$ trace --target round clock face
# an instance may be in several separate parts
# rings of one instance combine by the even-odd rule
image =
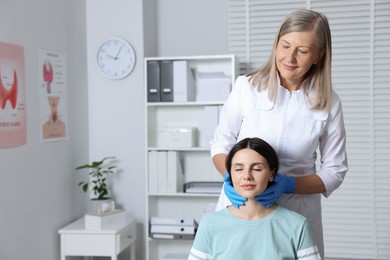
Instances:
[[[98,51],[97,56],[97,65],[99,70],[102,74],[108,78],[113,79],[121,79],[129,75],[132,71],[134,67],[135,63],[135,54],[134,50],[130,44],[126,41],[122,39],[118,38],[111,38],[103,42]]]

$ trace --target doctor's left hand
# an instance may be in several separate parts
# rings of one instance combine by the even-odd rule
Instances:
[[[291,176],[285,176],[278,173],[277,173],[274,179],[274,183],[270,185],[267,189],[260,194],[255,197],[259,202],[259,204],[268,207],[272,206],[280,197],[283,193],[290,194],[294,192],[296,184],[295,178]]]

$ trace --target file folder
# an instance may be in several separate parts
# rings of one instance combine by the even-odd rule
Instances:
[[[167,193],[172,193],[183,192],[184,177],[180,160],[179,152],[175,151],[168,151],[167,154]]]
[[[165,151],[160,151],[157,153],[158,177],[158,193],[166,193],[167,191],[167,152]]]
[[[160,68],[161,72],[160,79],[160,101],[165,102],[172,102],[173,100],[173,61],[171,60],[164,60],[160,62]]]
[[[149,236],[152,238],[157,239],[178,239],[189,240],[193,240],[195,238],[195,234],[161,234],[153,233]]]
[[[160,62],[158,61],[148,61],[147,64],[147,92],[148,90],[147,97],[147,101],[150,102],[160,102]]]
[[[151,228],[151,233],[154,234],[186,234],[188,235],[195,234],[197,229],[197,226],[185,226],[181,225],[177,226],[169,225],[152,225]]]
[[[149,151],[148,154],[148,165],[149,169],[148,170],[149,174],[148,175],[149,193],[157,193],[158,191],[158,186],[159,188],[158,181],[159,180],[158,175],[159,170],[158,167],[158,152],[156,151]]]
[[[170,226],[168,225],[177,226],[181,226],[179,225],[186,226],[196,226],[198,225],[195,219],[191,218],[175,218],[157,217],[151,217],[151,221],[150,221],[152,226],[155,225],[161,225]]]
[[[178,60],[173,62],[173,102],[182,102],[195,101],[196,95],[195,90],[196,90],[194,77],[188,64],[187,60]]]

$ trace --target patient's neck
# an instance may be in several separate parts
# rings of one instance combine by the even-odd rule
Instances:
[[[266,207],[261,205],[259,205],[257,200],[253,198],[254,199],[248,199],[245,203],[245,205],[238,207],[240,208],[236,208],[233,206],[229,206],[228,209],[235,217],[246,220],[253,220],[263,218],[265,217],[274,211],[277,206],[274,203],[274,205],[270,207]]]

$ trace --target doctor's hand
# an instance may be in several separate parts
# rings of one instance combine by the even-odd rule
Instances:
[[[265,191],[255,197],[259,202],[259,204],[268,207],[272,206],[280,197],[283,193],[290,194],[294,192],[296,184],[295,178],[291,176],[285,176],[278,173],[275,177],[274,179],[274,183],[269,186]]]
[[[230,175],[227,171],[224,177],[224,191],[227,197],[230,201],[234,207],[239,208],[239,206],[242,206],[247,199],[248,198],[243,197],[236,192],[231,181]]]

